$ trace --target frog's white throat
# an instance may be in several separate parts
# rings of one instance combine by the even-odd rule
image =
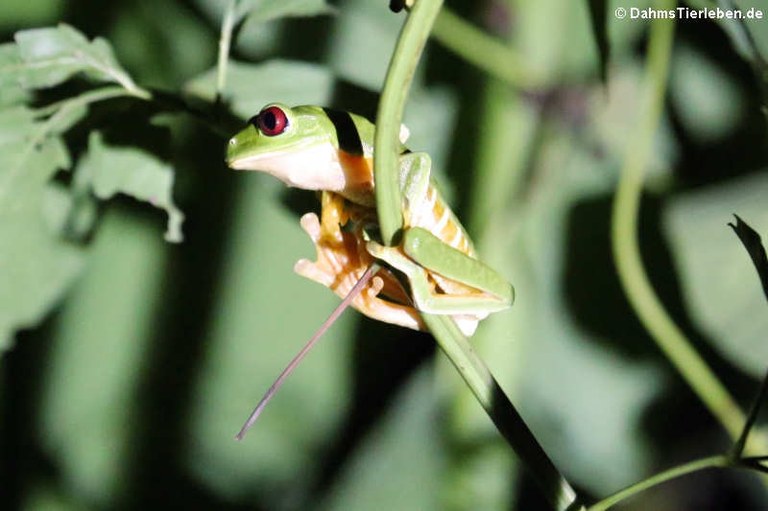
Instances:
[[[279,179],[289,186],[309,190],[343,191],[346,186],[346,177],[339,160],[338,152],[331,144],[315,144],[298,149],[294,147],[286,150],[276,151],[244,157],[230,163],[231,167],[237,170],[259,171],[267,173]]]

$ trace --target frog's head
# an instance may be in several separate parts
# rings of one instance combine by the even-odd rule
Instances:
[[[333,126],[322,108],[313,106],[301,106],[290,108],[277,102],[266,106],[255,116],[248,121],[248,126],[229,140],[226,159],[229,167],[239,170],[262,171],[274,176],[290,186],[310,190],[342,191],[346,184],[345,174],[339,162],[338,144]]]

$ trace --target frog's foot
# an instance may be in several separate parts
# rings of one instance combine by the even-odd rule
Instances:
[[[315,245],[318,260],[314,262],[307,259],[300,259],[293,268],[296,273],[329,288],[341,298],[345,298],[375,260],[367,253],[361,233],[346,232],[340,231],[341,240],[337,242],[324,236],[319,218],[313,213],[307,213],[301,219],[300,224]],[[380,270],[379,274],[373,277],[366,287],[352,301],[352,307],[374,319],[415,329],[423,329],[423,324],[417,311],[409,305],[405,304],[407,297],[399,283],[388,270]],[[378,297],[383,289],[387,296],[402,300],[402,304]]]

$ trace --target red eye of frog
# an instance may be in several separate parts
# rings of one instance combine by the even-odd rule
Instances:
[[[276,136],[282,134],[288,126],[288,119],[284,111],[280,108],[276,106],[271,106],[264,109],[256,116],[251,121],[260,132],[267,136]]]

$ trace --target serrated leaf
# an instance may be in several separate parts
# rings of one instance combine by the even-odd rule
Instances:
[[[68,151],[58,136],[51,136],[45,123],[35,121],[32,111],[24,107],[17,107],[0,111],[0,216],[27,207],[29,202],[28,194],[37,194],[58,169],[68,168],[70,163]]]
[[[332,74],[325,67],[308,63],[278,59],[259,64],[245,64],[233,61],[229,63],[227,74],[227,87],[223,94],[224,98],[230,102],[234,112],[245,119],[257,113],[266,103],[278,101],[291,105],[300,104],[327,104],[331,95],[333,83]],[[213,100],[216,94],[216,70],[215,68],[187,83],[185,90],[204,99]]]
[[[26,88],[45,88],[55,86],[67,80],[77,73],[83,72],[88,77],[97,81],[115,82],[128,89],[136,89],[135,84],[117,61],[109,43],[99,37],[91,42],[81,33],[69,25],[61,24],[56,27],[34,29],[17,32],[15,36],[21,63],[9,63],[4,67],[0,67],[0,74],[6,74],[18,81]]]
[[[244,0],[239,3],[236,13],[236,19],[240,19],[247,16],[247,22],[264,22],[284,17],[305,17],[326,14],[333,12],[333,8],[323,0]]]
[[[47,137],[40,123],[35,121],[30,110],[23,107],[17,107],[0,112],[0,283],[0,349],[7,348],[14,333],[19,329],[35,326],[58,300],[77,274],[82,264],[82,255],[79,249],[59,239],[54,216],[64,214],[59,207],[47,207],[52,196],[45,194],[48,181],[58,169],[69,165],[68,153],[58,137]]]
[[[119,193],[127,195],[165,210],[168,216],[167,228],[165,236],[166,240],[179,243],[183,238],[181,227],[184,216],[172,200],[172,190],[174,175],[172,168],[144,151],[134,148],[118,148],[105,145],[99,132],[93,132],[89,139],[88,152],[78,167],[78,175],[90,182],[96,196],[101,199],[108,199]]]
[[[12,85],[16,88],[19,84],[12,70],[19,68],[23,64],[17,46],[11,43],[0,44],[0,91],[4,91],[0,98],[0,104],[5,103],[5,91],[10,89]]]

